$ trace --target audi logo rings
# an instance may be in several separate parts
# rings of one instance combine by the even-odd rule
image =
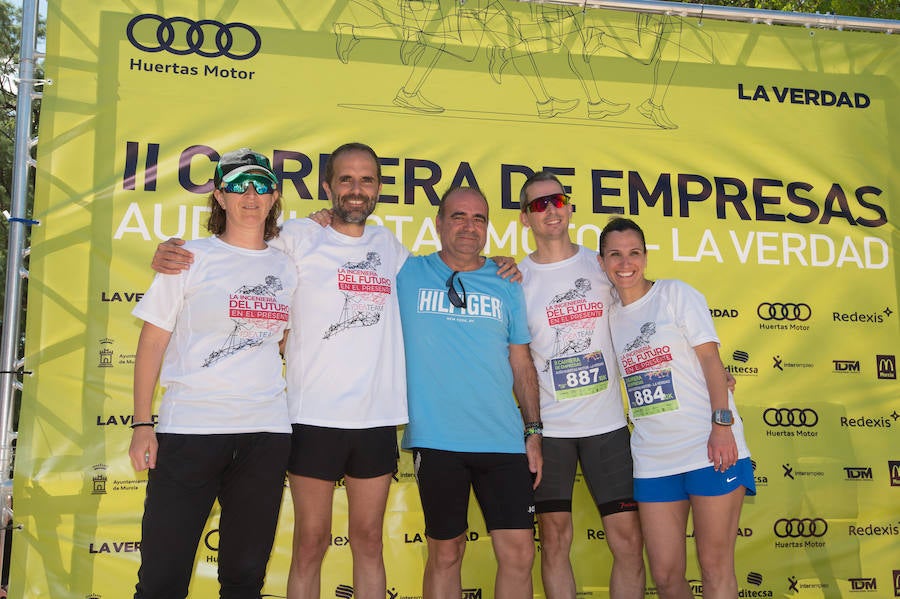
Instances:
[[[811,309],[809,305],[804,303],[772,303],[766,302],[760,304],[757,309],[757,313],[760,319],[767,321],[773,320],[780,321],[807,321],[811,316]]]
[[[775,535],[780,538],[803,538],[822,537],[827,533],[828,525],[824,519],[820,518],[783,518],[778,520],[774,523],[773,530]]]
[[[260,35],[252,26],[239,22],[226,24],[208,19],[194,21],[185,17],[177,17],[166,18],[156,14],[146,13],[132,18],[127,25],[126,34],[129,41],[136,49],[151,53],[164,51],[181,56],[195,53],[200,56],[208,58],[225,57],[237,60],[246,60],[256,55],[261,48],[262,43]],[[137,40],[134,29],[144,21],[158,22],[155,34],[157,45],[147,45]],[[252,48],[245,52],[232,52],[236,35],[240,35],[243,31],[252,38]],[[176,33],[175,24],[183,24],[187,26],[183,39],[175,43]],[[215,49],[211,50],[203,49],[204,43],[212,32],[214,30]],[[249,41],[244,34],[239,41]]]
[[[766,424],[773,427],[781,426],[782,427],[814,427],[818,422],[818,415],[816,411],[806,408],[768,408],[763,413],[763,419]]]

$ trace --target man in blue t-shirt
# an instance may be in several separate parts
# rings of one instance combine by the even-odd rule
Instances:
[[[407,363],[409,420],[402,446],[413,451],[416,474],[425,520],[428,551],[422,594],[433,597],[459,597],[461,593],[461,563],[465,548],[469,493],[473,487],[491,537],[498,564],[495,591],[496,599],[532,597],[534,487],[540,482],[542,467],[538,379],[531,359],[524,295],[520,286],[496,277],[497,265],[481,256],[487,237],[488,204],[480,190],[459,187],[448,190],[441,199],[435,224],[443,249],[433,254],[409,258],[398,276],[398,292]]]

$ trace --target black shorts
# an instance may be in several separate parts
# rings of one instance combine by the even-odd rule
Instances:
[[[293,424],[291,452],[287,470],[291,474],[324,480],[335,481],[346,475],[355,478],[373,478],[396,472],[399,455],[397,443],[396,426],[391,426],[361,429],[341,429],[299,424]]]
[[[525,454],[456,452],[430,449],[413,448],[413,458],[426,527],[426,535],[437,540],[449,540],[457,537],[468,529],[467,517],[470,488],[473,489],[483,515],[488,531],[500,529],[534,529],[534,504],[531,474]]]
[[[627,426],[615,431],[583,438],[542,438],[543,474],[541,484],[535,491],[536,513],[561,512],[572,512],[572,496],[577,464],[581,462],[581,470],[593,498],[602,516],[638,509],[633,497],[633,469],[630,445],[630,434]]]

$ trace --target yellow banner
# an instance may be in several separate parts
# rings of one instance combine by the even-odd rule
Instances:
[[[574,199],[573,239],[593,248],[609,215],[627,215],[641,222],[651,243],[650,277],[684,279],[706,295],[722,341],[721,357],[738,382],[736,396],[755,463],[758,495],[745,501],[736,548],[740,597],[900,597],[897,506],[900,502],[897,264],[900,181],[900,49],[894,36],[725,22],[496,0],[356,0],[267,2],[111,0],[76,3],[50,0],[47,18],[47,87],[41,115],[34,230],[28,303],[26,369],[14,484],[15,521],[9,596],[111,599],[129,595],[136,580],[145,476],[135,474],[128,459],[132,369],[140,323],[129,312],[151,280],[148,262],[159,240],[204,237],[212,165],[223,152],[245,145],[270,155],[285,190],[286,217],[302,216],[327,205],[319,182],[328,152],[347,140],[369,143],[381,155],[385,188],[372,222],[387,226],[416,254],[438,249],[433,220],[437,198],[450,184],[478,185],[492,203],[488,253],[523,257],[534,245],[518,221],[518,189],[530,173],[541,168],[556,171]],[[389,598],[420,597],[425,554],[424,529],[409,456],[404,453],[389,501],[384,533]],[[607,597],[611,558],[599,516],[581,479],[576,482],[574,567],[580,597]],[[474,506],[462,578],[465,598],[492,597],[494,564],[488,533]],[[333,537],[322,575],[323,597],[352,597],[345,495],[337,489]],[[292,512],[287,493],[264,594],[284,597],[290,555]],[[191,597],[215,596],[217,519],[213,514],[198,551]],[[697,596],[702,592],[696,559],[690,554],[688,573]],[[535,563],[535,596],[544,596]]]

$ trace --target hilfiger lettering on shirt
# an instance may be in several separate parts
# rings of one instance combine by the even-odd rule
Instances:
[[[492,295],[471,292],[467,293],[465,308],[458,308],[452,305],[448,299],[446,289],[419,289],[417,300],[417,313],[429,313],[445,315],[457,315],[473,317],[491,318],[497,320],[502,320],[503,315],[501,299]]]

